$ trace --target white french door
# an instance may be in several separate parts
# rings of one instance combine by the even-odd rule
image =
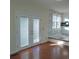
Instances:
[[[33,19],[33,43],[35,43],[39,42],[39,19]]]
[[[29,45],[29,24],[28,26],[29,22],[29,19],[26,17],[20,17],[20,46],[23,47]]]
[[[31,18],[23,16],[21,16],[20,19],[20,48],[25,48],[30,46],[31,44],[31,47],[33,43],[38,43],[40,41],[39,38],[39,20],[41,19],[37,18]],[[31,21],[32,21],[32,22],[31,23]]]

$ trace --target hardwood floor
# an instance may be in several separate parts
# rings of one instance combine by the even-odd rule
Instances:
[[[61,46],[63,47],[55,45],[56,46],[53,46],[49,45],[54,43],[45,43],[41,45],[39,45],[28,49],[22,50],[24,51],[19,52],[16,54],[11,56],[10,59],[69,59],[69,47],[67,46]]]

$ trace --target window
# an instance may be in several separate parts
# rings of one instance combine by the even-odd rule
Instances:
[[[65,17],[64,22],[67,21],[69,22],[69,20],[70,19],[66,18]],[[64,27],[65,30],[69,30],[69,27]]]
[[[58,15],[54,14],[52,17],[52,22],[53,24],[52,29],[59,28],[60,28],[60,27],[61,23],[60,25],[61,19],[60,15]]]
[[[28,18],[26,17],[20,17],[20,41],[21,47],[23,47],[29,44],[29,40],[27,39],[29,39],[28,30]]]
[[[39,42],[39,19],[33,19],[33,41],[34,43]]]

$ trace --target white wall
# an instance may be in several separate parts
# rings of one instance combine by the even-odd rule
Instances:
[[[32,45],[33,45],[32,38],[32,17],[35,17],[36,16],[40,18],[40,42],[42,42],[48,40],[48,27],[47,29],[48,25],[48,17],[49,13],[48,15],[48,9],[44,8],[41,6],[34,4],[28,4],[30,3],[22,4],[18,4],[14,1],[11,0],[11,26],[10,24],[11,28],[11,38],[10,42],[11,42],[10,48],[11,52],[10,50],[11,54],[16,52],[20,50],[20,31],[19,26],[20,28],[19,23],[19,17],[22,16],[28,16],[30,19],[29,18],[30,24],[29,23],[30,28],[29,32],[31,33],[29,33],[30,35],[29,39],[30,37],[29,41],[30,39],[30,45],[28,47]],[[35,44],[34,43],[34,45],[35,45]]]
[[[15,15],[14,17],[15,13],[14,11],[15,11],[14,5],[15,4],[11,3],[11,7],[9,8],[11,8],[10,13],[10,50],[11,52],[15,52],[17,50],[16,46],[17,48],[16,41],[16,36],[15,33],[16,35],[15,26]],[[13,2],[12,0],[11,2]]]

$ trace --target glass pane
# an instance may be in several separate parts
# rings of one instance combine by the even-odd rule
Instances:
[[[56,15],[53,15],[52,21],[53,25],[52,27],[53,29],[56,28],[60,28],[61,24],[60,25],[61,19],[61,17]]]
[[[65,18],[64,21],[69,21],[69,19],[67,18]]]
[[[34,43],[39,42],[39,19],[33,19],[33,41]]]
[[[60,25],[61,20],[61,17],[59,16],[57,16],[57,20],[56,25],[57,28],[60,28],[61,24]]]
[[[53,25],[52,28],[56,28],[56,18],[57,18],[54,14],[52,20]]]
[[[23,47],[29,44],[29,41],[28,38],[29,40],[28,35],[28,18],[26,17],[20,17],[20,41],[21,47]]]
[[[56,21],[57,16],[55,15],[53,15],[53,22],[57,22]]]

